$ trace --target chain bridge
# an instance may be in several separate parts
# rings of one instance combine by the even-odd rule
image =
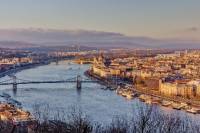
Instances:
[[[69,79],[63,80],[47,80],[41,81],[37,80],[39,81],[33,80],[35,81],[23,79],[17,77],[13,75],[8,77],[10,77],[10,79],[4,81],[0,81],[0,86],[11,85],[12,85],[14,90],[18,89],[17,88],[17,85],[24,84],[48,84],[63,83],[76,83],[76,87],[77,89],[81,89],[82,87],[82,83],[93,83],[98,82],[97,80],[93,80],[86,78],[82,78],[82,76],[80,75],[76,75],[78,76]]]

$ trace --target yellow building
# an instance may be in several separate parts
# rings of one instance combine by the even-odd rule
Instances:
[[[161,83],[160,88],[161,95],[162,94],[168,96],[177,96],[189,98],[192,98],[197,96],[197,91],[196,87],[195,87],[192,85],[190,85],[186,83],[169,82],[163,82],[165,83]]]
[[[107,78],[106,77],[110,76],[110,71],[108,69],[95,65],[93,65],[92,68],[92,72],[97,75],[101,77]]]
[[[109,68],[110,74],[113,76],[119,76],[120,74],[120,69],[114,68]]]
[[[164,82],[166,83],[161,83],[160,88],[160,90],[161,94],[162,94],[166,96],[172,96],[177,95],[177,85],[178,84],[174,83]]]

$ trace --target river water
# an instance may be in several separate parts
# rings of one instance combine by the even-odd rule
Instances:
[[[59,83],[57,84],[40,84],[20,85],[16,86],[18,87],[16,94],[13,91],[12,86],[1,86],[0,93],[5,92],[11,95],[15,99],[21,102],[23,106],[23,108],[32,111],[34,105],[39,105],[44,106],[48,105],[50,110],[53,111],[58,110],[68,112],[70,107],[74,106],[79,108],[88,115],[89,115],[92,120],[102,122],[110,122],[114,116],[118,115],[128,117],[134,115],[133,110],[136,109],[138,104],[145,104],[136,99],[132,100],[128,100],[118,95],[113,91],[99,89],[103,86],[96,83],[83,83],[81,91],[77,91],[76,87],[76,83]],[[58,64],[54,63],[47,65],[29,69],[16,73],[17,78],[22,79],[34,81],[55,80],[61,80],[73,78],[77,75],[82,75],[83,78],[85,78],[84,73],[89,67],[89,65],[80,65],[71,63],[68,61],[62,61]],[[7,76],[0,79],[1,82],[10,78],[10,77]],[[164,108],[163,111],[171,112],[171,109]]]

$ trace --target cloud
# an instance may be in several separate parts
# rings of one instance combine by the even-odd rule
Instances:
[[[0,29],[0,42],[1,46],[9,45],[9,41],[15,41],[10,44],[15,44],[15,46],[23,42],[23,47],[26,42],[28,43],[26,44],[35,44],[45,46],[73,45],[76,44],[93,47],[133,47],[131,48],[136,47],[138,48],[147,46],[151,46],[151,44],[155,44],[156,40],[151,38],[142,36],[140,37],[134,37],[125,35],[120,33],[110,32],[101,31],[83,30],[66,30],[52,29],[31,28],[27,29]]]
[[[157,39],[151,38],[144,36],[128,36],[120,33],[110,32],[101,31],[81,30],[70,30],[48,29],[35,28],[23,29],[0,29],[0,41],[3,47],[4,46],[10,44],[17,46],[18,45],[22,45],[19,43],[23,42],[23,47],[27,44],[29,47],[33,44],[49,46],[68,45],[74,44],[78,44],[86,46],[97,47],[117,47],[146,48],[155,48],[166,47],[168,46],[173,47],[169,44],[178,44],[179,48],[184,43],[190,44],[194,44],[194,42],[192,42],[188,39],[190,41],[186,41],[187,37],[193,37],[193,34],[197,36],[199,31],[198,27],[191,27],[186,29],[185,28],[184,32],[192,32],[192,34],[187,34],[182,31],[178,33],[178,37],[174,39],[170,38],[171,39]],[[194,46],[200,45],[196,42]],[[12,43],[8,42],[10,41],[15,41]]]
[[[3,40],[23,41],[34,43],[38,43],[51,42],[49,43],[56,42],[99,42],[113,42],[111,43],[117,42],[121,42],[132,43],[130,42],[141,43],[148,42],[148,43],[152,41],[154,42],[154,39],[146,37],[133,37],[124,35],[124,34],[112,32],[99,31],[83,30],[68,30],[48,29],[44,29],[38,28],[40,29],[31,28],[29,29],[0,29],[0,41]]]
[[[122,38],[125,37],[123,34],[111,32],[96,31],[78,30],[66,30],[48,29],[34,29],[30,28],[32,29],[0,29],[0,40],[11,40],[9,39],[24,41],[44,42],[53,41],[87,41],[91,40],[99,41],[103,39],[106,40],[111,40],[122,37]]]

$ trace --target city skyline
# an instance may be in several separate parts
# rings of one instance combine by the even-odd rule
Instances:
[[[180,2],[171,0],[167,1],[151,0],[153,1],[140,1],[132,0],[118,1],[112,0],[108,1],[104,0],[99,1],[95,0],[96,1],[87,0],[83,1],[79,0],[56,0],[58,1],[50,0],[45,0],[41,1],[37,0],[25,0],[15,1],[1,0],[0,11],[0,16],[1,20],[0,25],[0,29],[28,29],[33,28],[65,30],[78,30],[98,31],[119,33],[123,34],[127,36],[140,36],[153,38],[160,39],[181,39],[193,41],[199,41],[200,39],[198,35],[200,32],[199,27],[200,20],[198,12],[200,11],[199,6],[200,2],[194,0],[190,1],[184,0]]]

